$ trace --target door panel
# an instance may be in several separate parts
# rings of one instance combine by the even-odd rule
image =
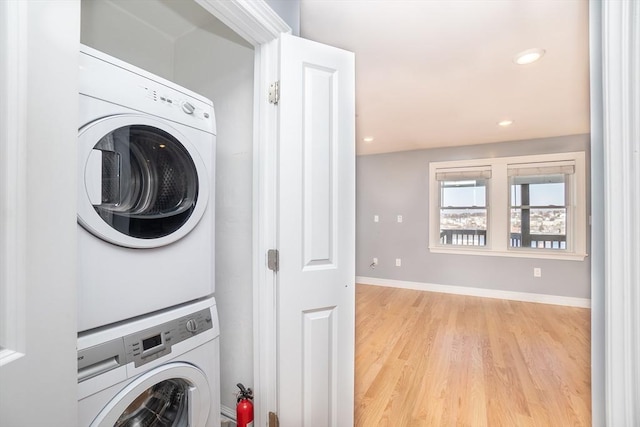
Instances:
[[[353,424],[354,326],[355,191],[354,58],[352,53],[285,34],[281,39],[279,184],[278,227],[278,244],[280,252],[280,270],[278,276],[278,389],[280,422],[285,426],[345,426]]]
[[[303,223],[304,267],[323,266],[327,268],[335,268],[333,261],[334,246],[336,242],[335,229],[336,204],[331,201],[336,195],[335,183],[337,171],[335,159],[338,138],[331,125],[337,123],[335,97],[333,92],[336,88],[336,70],[320,68],[313,64],[302,63],[304,92],[302,94],[303,112],[303,131],[302,148],[304,161],[303,166],[303,196],[304,200]]]
[[[337,425],[336,413],[337,389],[337,376],[336,351],[338,347],[336,343],[338,319],[336,306],[323,309],[303,312],[303,351],[302,382],[304,386],[302,407],[305,426],[317,425],[322,426]]]

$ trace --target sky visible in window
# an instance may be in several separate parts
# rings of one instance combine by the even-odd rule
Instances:
[[[486,207],[486,188],[483,181],[461,181],[457,182],[458,186],[454,186],[455,182],[447,181],[443,181],[441,191],[441,207]],[[565,186],[564,182],[551,182],[549,183],[530,183],[529,191],[530,203],[531,206],[565,206]],[[511,200],[512,206],[521,206],[521,185],[511,185]]]

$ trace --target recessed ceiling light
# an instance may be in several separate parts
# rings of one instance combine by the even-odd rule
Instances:
[[[369,143],[374,141],[374,138],[372,137],[365,137],[364,136],[363,141]]]
[[[513,59],[514,62],[519,65],[524,65],[532,63],[538,60],[545,54],[545,50],[540,48],[533,48],[521,52],[516,55]]]
[[[510,120],[506,119],[508,120],[503,120],[497,123],[499,126],[504,127],[511,126],[509,125],[513,124],[513,120]]]

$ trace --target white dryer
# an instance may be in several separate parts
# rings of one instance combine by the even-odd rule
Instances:
[[[82,427],[144,426],[165,427],[220,427],[219,329],[215,299],[209,298],[118,324],[79,334],[78,343],[78,425]]]
[[[78,316],[79,332],[141,315],[214,294],[214,218],[215,120],[212,101],[152,74],[83,45],[80,54],[79,86],[78,187]]]

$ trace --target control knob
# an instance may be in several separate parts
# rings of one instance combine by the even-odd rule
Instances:
[[[193,114],[195,110],[195,106],[192,104],[186,101],[182,103],[182,108],[185,113],[189,114]]]
[[[197,331],[198,327],[196,320],[192,319],[191,319],[187,321],[186,326],[187,331],[194,333]]]

